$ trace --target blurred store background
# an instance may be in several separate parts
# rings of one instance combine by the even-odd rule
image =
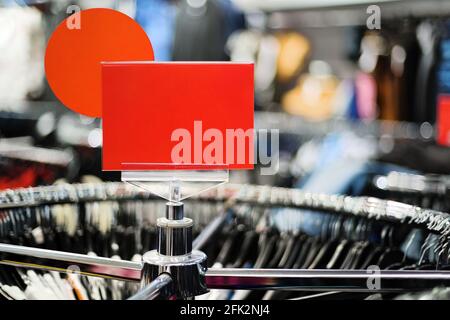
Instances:
[[[158,61],[223,60],[255,62],[255,128],[280,130],[279,173],[274,176],[260,176],[259,171],[234,173],[231,181],[303,188],[315,192],[361,195],[372,188],[376,177],[393,171],[446,176],[450,173],[450,42],[450,2],[438,1],[252,0],[106,0],[52,1],[0,0],[0,189],[52,184],[62,179],[68,182],[119,180],[119,175],[101,172],[101,120],[80,116],[63,107],[54,96],[45,80],[44,57],[46,42],[54,29],[67,15],[68,5],[75,4],[82,8],[107,7],[119,10],[134,18],[148,32]]]

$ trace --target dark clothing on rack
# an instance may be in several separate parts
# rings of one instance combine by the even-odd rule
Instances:
[[[402,140],[396,141],[392,151],[386,154],[380,156],[379,161],[391,163],[407,167],[421,172],[441,174],[450,174],[450,149],[442,146],[439,146],[433,143],[414,140]]]
[[[208,0],[202,7],[198,8],[191,7],[186,1],[182,1],[176,18],[174,44],[172,52],[172,59],[178,61],[215,61],[226,60],[225,49],[226,36],[225,17],[220,5],[216,1]]]

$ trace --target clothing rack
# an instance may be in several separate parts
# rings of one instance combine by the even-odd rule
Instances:
[[[372,197],[353,197],[342,195],[328,195],[305,192],[299,189],[293,189],[276,187],[258,186],[251,186],[247,185],[237,189],[240,191],[232,199],[237,203],[243,203],[273,207],[281,206],[302,209],[312,209],[326,212],[346,214],[354,216],[391,222],[408,223],[424,228],[429,231],[443,235],[449,235],[450,229],[450,214],[393,201],[380,199]]]
[[[237,0],[236,3],[249,15],[263,14],[268,15],[268,20],[267,25],[272,29],[322,28],[357,26],[366,26],[367,20],[367,14],[366,10],[369,5],[375,5],[379,6],[383,15],[383,21],[390,19],[440,17],[445,16],[450,10],[450,6],[444,0],[429,0],[426,4],[422,1],[418,0],[394,0],[372,1],[350,1],[346,0],[320,1],[271,0],[264,1],[252,0],[241,1]]]
[[[38,147],[26,144],[17,143],[17,139],[13,138],[3,139],[0,143],[0,157],[8,159],[27,161],[35,163],[45,164],[55,166],[63,167],[67,167],[73,159],[73,156],[70,152],[61,150]]]
[[[385,176],[379,176],[375,177],[374,184],[377,188],[383,190],[407,193],[419,193],[431,195],[447,195],[450,191],[450,176],[440,175],[421,175],[398,172],[392,172]]]
[[[417,124],[417,123],[401,121],[375,120],[369,122],[353,121],[345,119],[333,119],[321,121],[310,121],[299,116],[295,116],[279,112],[257,111],[255,114],[255,128],[268,130],[275,129],[281,133],[299,135],[306,137],[317,137],[324,136],[332,132],[354,132],[360,136],[386,137],[390,137],[398,139],[414,139],[429,140],[434,138],[435,134],[435,127],[428,123]]]
[[[195,192],[196,187],[186,191],[194,195],[190,199],[194,201],[219,202],[227,201],[231,203],[270,207],[287,207],[301,209],[310,209],[333,213],[347,214],[355,216],[392,222],[409,223],[435,233],[443,235],[450,235],[450,214],[393,201],[380,199],[372,197],[352,197],[341,195],[329,195],[306,192],[298,189],[250,185],[226,184],[199,194]],[[6,209],[56,204],[103,201],[107,200],[114,201],[151,200],[158,199],[158,197],[126,183],[107,182],[109,183],[64,185],[51,186],[4,191],[0,193],[0,210]]]
[[[0,209],[7,209],[25,207],[32,207],[44,205],[85,202],[108,200],[139,200],[152,199],[157,197],[141,191],[128,185],[121,183],[104,183],[102,184],[66,184],[29,188],[23,188],[15,190],[7,190],[0,193]]]
[[[405,290],[413,291],[440,285],[450,285],[450,271],[397,270],[399,271],[341,270],[230,269],[210,269],[204,271],[205,283],[210,289],[277,289],[310,291],[395,292]],[[332,212],[340,212],[371,219],[377,219],[395,222],[409,222],[445,236],[449,236],[450,222],[448,214],[391,201],[367,197],[355,197],[315,194],[293,189],[246,185],[226,185],[193,197],[197,201],[222,201],[227,200],[229,204],[247,204],[271,207],[283,206]],[[135,281],[141,280],[143,263],[95,257],[84,255],[5,244],[0,244],[0,264],[6,265],[64,272],[77,272],[84,275],[120,280]],[[129,185],[121,183],[105,183],[96,185],[65,185],[18,190],[17,198],[9,190],[0,194],[0,199],[10,199],[6,203],[2,201],[3,210],[19,205],[11,200],[18,200],[21,206],[67,202],[134,199],[151,199],[149,195]],[[162,274],[142,289],[133,299],[151,299],[161,296],[172,280]],[[224,213],[198,236],[197,248],[224,224]],[[380,288],[371,289],[366,285],[370,279],[378,279],[381,283]]]
[[[0,192],[0,209],[6,209],[26,207],[33,207],[42,205],[65,204],[84,202],[109,201],[157,200],[162,198],[143,190],[131,184],[119,182],[108,182],[106,183],[62,184],[58,185],[28,188],[24,188],[13,190],[8,190]],[[222,201],[226,200],[227,196],[216,193],[214,201]],[[194,195],[190,199],[207,201],[208,199],[198,195]],[[157,191],[160,186],[156,184],[151,189]],[[192,188],[193,193],[197,188]]]

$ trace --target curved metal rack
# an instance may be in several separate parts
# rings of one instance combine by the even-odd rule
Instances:
[[[390,271],[379,270],[373,273],[368,270],[311,270],[245,269],[210,269],[203,274],[208,288],[237,289],[283,289],[309,291],[399,291],[406,290],[413,291],[439,285],[450,285],[450,271],[408,271],[404,270]],[[280,206],[342,213],[372,219],[411,223],[446,237],[450,236],[450,215],[444,213],[395,202],[368,197],[354,197],[306,193],[300,190],[261,186],[241,185],[226,185],[193,197],[195,201],[227,201],[227,205],[243,203],[261,206],[276,207]],[[102,258],[70,253],[4,244],[0,244],[0,264],[65,272],[73,272],[74,268],[84,275],[132,281],[140,281],[143,263]],[[85,201],[153,199],[152,196],[126,184],[118,183],[106,183],[97,185],[65,185],[53,187],[22,189],[15,192],[0,192],[0,210],[14,207]],[[164,276],[156,278],[155,283],[146,284],[143,288],[133,299],[152,299],[158,296],[173,281]],[[215,232],[222,226],[224,219],[222,214],[194,242],[198,248]],[[367,286],[368,280],[378,279],[381,283],[381,287],[371,289]]]
[[[450,234],[450,214],[397,202],[370,197],[353,197],[341,195],[330,195],[305,192],[298,189],[250,185],[226,184],[191,197],[189,201],[212,202],[227,202],[227,205],[243,203],[258,206],[278,207],[282,206],[301,209],[309,209],[351,215],[380,220],[412,223],[433,232],[444,234]],[[21,207],[30,207],[48,204],[90,202],[110,200],[119,201],[150,200],[159,198],[129,184],[109,182],[111,183],[62,185],[12,190],[0,192],[0,210]]]
[[[418,193],[436,195],[445,195],[450,193],[450,176],[440,175],[421,175],[398,172],[392,172],[385,176],[379,176],[375,178],[374,185],[381,190],[393,191],[407,193]]]

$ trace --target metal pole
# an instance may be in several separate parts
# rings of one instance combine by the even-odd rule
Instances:
[[[44,249],[5,244],[0,244],[0,264],[13,266],[47,270],[69,273],[71,272],[89,276],[94,276],[120,280],[139,281],[141,277],[142,264],[137,262],[99,257]]]
[[[209,289],[243,289],[247,290],[270,289],[276,289],[310,291],[339,291],[362,292],[382,292],[411,291],[427,289],[441,285],[450,286],[450,271],[399,270],[300,270],[278,269],[208,269],[206,276],[206,282]]]
[[[172,296],[174,291],[173,292],[172,283],[173,285],[172,279],[169,274],[164,273],[160,275],[153,281],[146,286],[128,299],[129,300],[154,300],[159,298],[166,299]]]

